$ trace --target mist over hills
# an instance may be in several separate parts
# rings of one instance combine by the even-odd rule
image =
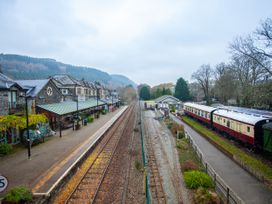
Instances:
[[[0,61],[2,72],[13,79],[19,80],[28,79],[38,79],[47,78],[50,76],[57,74],[68,74],[75,78],[79,80],[84,78],[86,80],[94,82],[95,81],[99,81],[114,88],[127,86],[127,85],[137,86],[137,84],[125,76],[123,75],[117,75],[115,74],[111,75],[107,73],[92,67],[76,66],[59,62],[54,59],[44,58],[35,58],[27,56],[18,55],[12,54],[0,54]]]

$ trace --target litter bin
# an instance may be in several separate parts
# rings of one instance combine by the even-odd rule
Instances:
[[[87,119],[84,119],[83,122],[84,126],[88,125],[87,124]]]

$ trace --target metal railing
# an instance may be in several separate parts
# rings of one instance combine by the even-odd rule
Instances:
[[[187,132],[185,132],[185,136],[189,141],[189,142],[195,151],[199,158],[205,169],[206,173],[212,177],[214,182],[216,192],[220,195],[224,202],[228,204],[242,204],[244,203],[238,195],[234,193],[231,189],[223,180],[208,163],[203,156],[203,154],[199,148],[195,143]]]
[[[140,129],[141,139],[142,153],[142,157],[144,165],[145,173],[145,179],[144,183],[146,199],[146,204],[149,204],[150,202],[150,198],[149,183],[149,174],[147,164],[147,159],[145,151],[144,138],[144,127],[142,115],[142,110],[141,105],[139,100],[139,106],[140,112],[139,110],[140,117],[139,115],[140,121]]]

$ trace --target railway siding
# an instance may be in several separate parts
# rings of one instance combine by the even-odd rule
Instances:
[[[148,166],[150,174],[150,180],[149,187],[150,185],[151,196],[153,203],[188,203],[188,200],[186,190],[183,188],[179,162],[177,153],[176,148],[175,138],[171,134],[167,128],[162,123],[155,119],[155,112],[151,111],[144,111],[145,141],[147,152]]]

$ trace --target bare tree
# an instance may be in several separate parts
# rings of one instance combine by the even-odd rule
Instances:
[[[261,28],[258,28],[255,33],[244,38],[240,37],[238,37],[230,44],[230,48],[232,53],[239,53],[246,56],[250,58],[260,65],[268,74],[268,75],[272,76],[272,71],[271,67],[272,61],[272,21],[269,17],[261,24]]]
[[[213,71],[210,66],[209,64],[203,65],[201,65],[201,66],[197,71],[192,74],[192,79],[195,79],[201,87],[204,93],[206,100],[207,105],[210,105],[211,103],[211,97],[210,93],[211,89],[211,82],[213,75]]]
[[[219,100],[221,103],[226,104],[227,104],[228,100],[231,99],[237,98],[237,82],[236,77],[233,71],[231,70],[230,65],[228,65],[224,63],[219,63],[221,64],[216,65],[215,72],[215,79],[216,77],[214,89],[215,95]]]
[[[233,53],[232,57],[231,68],[231,69],[235,75],[238,80],[238,90],[241,101],[243,106],[254,106],[255,102],[256,94],[256,84],[261,80],[265,73],[263,67],[255,60],[248,56],[241,53]]]

